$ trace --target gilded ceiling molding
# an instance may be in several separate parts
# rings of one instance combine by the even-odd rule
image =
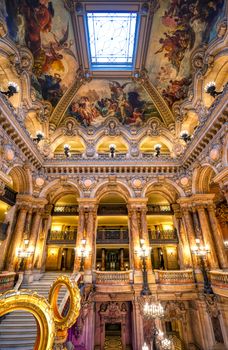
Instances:
[[[58,103],[53,112],[50,118],[50,128],[55,130],[56,128],[61,122],[67,109],[75,96],[75,95],[80,88],[85,82],[90,80],[90,79],[86,77],[86,73],[85,73],[80,70],[78,70],[73,84],[63,96]]]
[[[162,119],[165,125],[168,126],[175,123],[175,120],[173,115],[166,103],[165,101],[158,91],[150,81],[146,71],[144,70],[139,73],[135,73],[135,78],[134,76],[133,80],[142,85],[142,86],[146,91],[149,95],[151,97],[152,101],[159,112]]]

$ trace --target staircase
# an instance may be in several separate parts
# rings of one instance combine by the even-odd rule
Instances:
[[[0,350],[13,350],[17,349],[26,350],[33,350],[36,337],[37,329],[36,323],[35,319],[32,314],[24,311],[15,311],[8,314],[0,322]],[[61,272],[46,272],[40,280],[35,282],[28,285],[22,283],[21,289],[28,289],[36,291],[38,294],[48,298],[50,287],[52,283],[58,276],[64,274]],[[59,292],[59,296],[58,301],[63,300],[62,299],[65,294],[65,290],[61,288]]]

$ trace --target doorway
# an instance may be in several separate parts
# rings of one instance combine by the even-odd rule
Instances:
[[[110,323],[106,323],[105,326],[105,344],[104,349],[110,350],[113,349],[118,350],[122,350],[121,331],[121,323],[113,323],[115,324]]]

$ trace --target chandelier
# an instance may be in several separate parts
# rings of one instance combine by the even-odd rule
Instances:
[[[147,302],[146,302],[143,309],[144,315],[147,318],[154,318],[152,319],[158,318],[162,318],[164,315],[164,309],[160,302],[154,302],[150,304]]]

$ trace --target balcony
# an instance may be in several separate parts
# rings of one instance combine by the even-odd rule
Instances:
[[[212,288],[214,293],[221,296],[228,297],[228,272],[218,271],[210,271],[210,276]]]
[[[76,205],[68,205],[66,206],[56,206],[53,208],[52,215],[55,216],[73,216],[78,215],[78,206]]]
[[[17,192],[16,192],[10,188],[6,186],[5,187],[4,189],[4,193],[1,197],[0,195],[0,200],[1,200],[6,203],[10,205],[11,206],[15,205],[16,201],[16,198]]]
[[[191,291],[195,289],[195,283],[193,271],[192,269],[187,269],[189,270],[154,270],[156,282],[158,285],[158,289],[165,292],[187,292]]]
[[[168,231],[162,230],[154,230],[148,229],[149,238],[150,244],[170,243],[178,244],[178,237],[176,229],[172,230],[166,230]]]
[[[64,231],[51,231],[48,236],[47,243],[48,244],[75,244],[76,242],[77,230],[75,229],[76,230]]]
[[[132,269],[127,271],[94,271],[93,275],[94,283],[95,281],[97,291],[109,292],[127,292],[131,291],[131,285],[133,282],[133,273]]]
[[[113,216],[124,215],[128,215],[127,206],[124,204],[100,204],[98,210],[98,215],[103,216]]]
[[[160,205],[148,204],[147,207],[148,211],[147,212],[148,215],[173,215],[173,211],[170,205]]]
[[[119,228],[98,228],[97,231],[97,236],[96,243],[99,244],[128,244],[129,242],[129,238],[128,229],[126,228],[121,228],[117,227]]]

